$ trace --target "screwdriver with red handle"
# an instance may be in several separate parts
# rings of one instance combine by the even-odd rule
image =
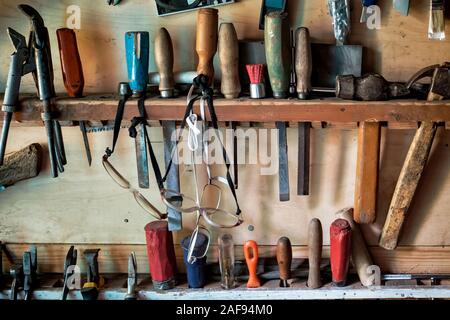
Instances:
[[[57,30],[57,36],[60,56],[61,66],[64,84],[67,92],[70,97],[78,98],[82,97],[84,86],[84,79],[81,61],[78,49],[77,41],[75,33],[72,29],[64,28]],[[91,166],[92,158],[86,130],[86,125],[85,121],[80,121],[79,123],[82,134],[89,166]]]

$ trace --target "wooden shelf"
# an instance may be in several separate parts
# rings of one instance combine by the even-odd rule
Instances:
[[[202,289],[188,289],[186,283],[182,283],[172,290],[160,291],[154,290],[148,275],[139,275],[137,292],[138,300],[258,300],[270,299],[275,300],[332,300],[373,299],[450,299],[450,286],[442,285],[434,286],[426,285],[384,286],[362,287],[358,281],[345,287],[336,287],[329,283],[318,289],[309,289],[304,279],[293,281],[290,288],[279,288],[279,280],[272,280],[264,283],[262,287],[255,289],[247,289],[244,282],[240,282],[237,288],[230,290],[223,290],[218,283],[209,283]],[[100,290],[98,300],[123,300],[127,292],[126,285],[127,276],[122,274],[108,277],[104,288]],[[33,291],[33,299],[42,300],[60,300],[62,291],[62,280],[55,275],[45,279],[40,278],[41,284],[44,279],[44,285]],[[68,300],[83,300],[79,290],[73,290],[68,293]],[[0,290],[0,300],[8,299],[10,290]],[[23,300],[23,291],[18,291],[18,300]]]
[[[407,123],[423,121],[450,122],[450,101],[430,102],[414,100],[395,100],[379,102],[370,102],[348,101],[331,98],[302,101],[295,99],[284,99],[280,100],[270,99],[255,100],[247,98],[241,98],[233,100],[215,99],[215,106],[216,112],[220,121],[263,122],[270,122],[279,121],[294,122],[305,121],[316,122],[320,121],[342,123],[368,121]],[[114,119],[118,102],[118,97],[110,95],[93,95],[78,99],[61,96],[55,99],[54,110],[58,119],[62,121],[70,121],[89,120],[94,121]],[[182,120],[185,111],[186,99],[184,97],[173,99],[149,98],[146,102],[147,114],[151,120]],[[41,119],[40,113],[41,103],[37,98],[29,96],[21,98],[15,117],[15,121],[37,121]],[[127,105],[124,116],[124,120],[130,120],[137,115],[137,100],[131,100]]]

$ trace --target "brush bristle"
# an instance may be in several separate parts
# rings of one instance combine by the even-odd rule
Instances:
[[[246,65],[247,70],[251,83],[254,84],[262,83],[263,82],[264,72],[264,64],[248,64],[250,65]]]

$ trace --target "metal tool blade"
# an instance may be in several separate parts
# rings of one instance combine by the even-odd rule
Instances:
[[[297,194],[301,196],[305,195],[309,195],[309,186],[310,164],[310,134],[311,122],[299,122],[298,125],[298,168],[299,166],[297,181]]]
[[[139,187],[149,189],[149,177],[148,160],[147,145],[144,127],[146,124],[141,124],[136,128],[137,134],[135,140],[136,153],[137,165],[138,175]]]
[[[398,11],[401,15],[406,16],[407,16],[409,12],[409,8],[410,4],[408,3],[411,1],[407,0],[393,0],[393,5],[394,9]]]
[[[80,121],[79,125],[81,130],[86,154],[89,166],[91,166],[92,162],[92,157],[90,148],[89,141],[87,134],[86,125],[85,121]]]
[[[177,151],[173,149],[176,148],[176,121],[162,121],[163,134],[164,140],[164,154],[166,169],[169,164],[172,157],[172,152],[175,152],[173,162],[169,172],[167,176],[167,188],[171,190],[179,192],[180,191],[179,172],[177,157]],[[182,228],[182,217],[181,212],[176,211],[172,208],[168,208],[168,224],[169,231],[180,231]]]
[[[276,126],[279,132],[278,138],[279,152],[279,197],[280,201],[289,201],[290,198],[289,185],[288,157],[287,140],[287,134],[286,123],[282,122],[276,122]]]

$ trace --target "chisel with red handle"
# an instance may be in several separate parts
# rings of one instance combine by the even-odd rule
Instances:
[[[351,227],[348,221],[343,219],[336,219],[332,224],[330,228],[330,260],[332,275],[332,280],[335,285],[339,287],[342,287],[346,285],[347,275],[350,261],[351,251],[351,238],[352,232]]]
[[[63,28],[57,30],[57,35],[60,57],[62,74],[63,76],[64,85],[69,96],[75,98],[79,98],[83,96],[84,82],[84,77],[75,32],[71,29]],[[90,167],[92,162],[92,158],[88,139],[86,129],[85,121],[79,121],[80,129],[82,133],[88,162]]]

